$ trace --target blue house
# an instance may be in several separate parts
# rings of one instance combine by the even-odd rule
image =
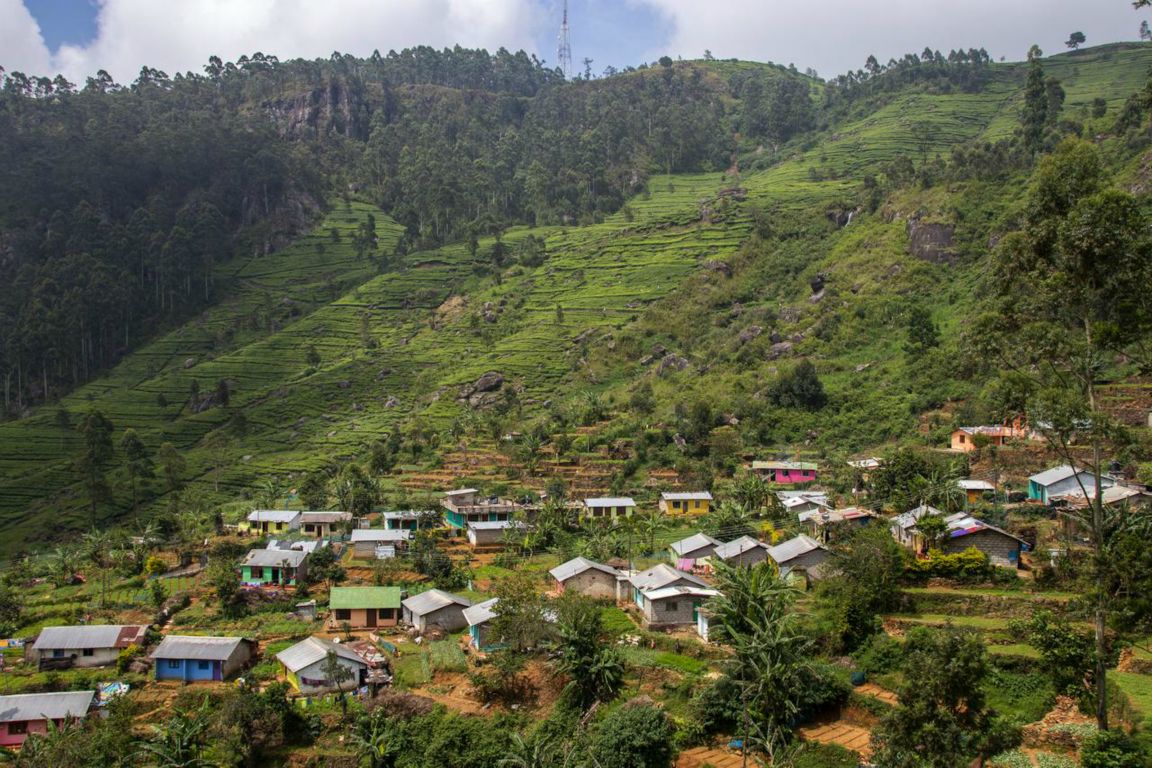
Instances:
[[[256,642],[240,637],[210,637],[167,635],[151,656],[155,665],[155,680],[178,680],[186,682],[211,681],[222,681],[243,668],[255,654]]]
[[[1070,494],[1082,495],[1085,490],[1090,496],[1095,494],[1096,481],[1094,473],[1086,469],[1079,469],[1065,464],[1031,476],[1029,479],[1028,494],[1029,499],[1049,505],[1059,496]],[[1101,476],[1101,487],[1106,489],[1116,485],[1116,480],[1106,475]]]
[[[490,622],[499,615],[494,609],[500,598],[493,598],[464,609],[463,614],[469,625],[469,640],[471,645],[478,650],[486,651],[501,647],[502,643],[493,643],[489,637],[491,626]]]

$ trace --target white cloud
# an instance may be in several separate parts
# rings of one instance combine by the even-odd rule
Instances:
[[[0,26],[0,65],[11,71],[23,71],[27,73],[44,74],[51,68],[51,56],[45,44],[38,24],[21,0],[0,0],[0,19],[4,19]]]
[[[718,58],[734,57],[816,68],[826,77],[861,67],[869,53],[883,61],[930,46],[945,52],[954,48],[985,48],[996,58],[1023,59],[1031,43],[1038,43],[1048,54],[1064,50],[1063,42],[1073,30],[1083,30],[1091,44],[1135,39],[1141,16],[1124,0],[872,0],[726,0],[717,3],[694,0],[642,0],[669,18],[674,30],[668,43],[668,52],[698,59],[707,48]]]
[[[100,0],[96,38],[85,46],[63,45],[51,60],[50,67],[81,83],[84,77],[105,68],[121,83],[133,80],[144,64],[170,73],[200,70],[212,54],[227,60],[258,51],[277,55],[281,59],[326,57],[334,51],[365,56],[378,49],[385,54],[389,49],[428,44],[437,48],[457,44],[496,50],[500,46],[531,49],[537,17],[533,0]],[[32,72],[49,65],[30,54],[8,57],[4,37],[0,37],[0,48],[6,56]],[[19,14],[31,18],[20,0],[0,0],[0,7],[13,3]]]

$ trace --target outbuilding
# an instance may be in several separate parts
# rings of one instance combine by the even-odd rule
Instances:
[[[521,529],[525,527],[521,522],[510,520],[498,521],[472,522],[467,524],[467,537],[471,548],[482,548],[495,549],[503,546],[506,532],[512,529]]]
[[[493,648],[494,644],[490,643],[491,621],[499,616],[494,609],[500,598],[493,598],[473,605],[464,610],[463,614],[469,628],[469,643],[478,650],[483,651]]]
[[[412,534],[411,530],[403,529],[356,529],[351,532],[351,541],[354,558],[364,560],[387,559],[407,550]]]

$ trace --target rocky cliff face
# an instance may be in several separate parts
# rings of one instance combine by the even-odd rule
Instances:
[[[264,108],[284,135],[294,138],[304,138],[336,134],[357,139],[366,139],[368,135],[371,107],[359,92],[338,80],[331,80],[325,85],[292,97],[285,97],[264,103]]]

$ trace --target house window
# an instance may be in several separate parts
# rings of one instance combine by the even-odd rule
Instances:
[[[678,605],[675,601],[665,602],[665,606],[664,610],[667,612],[673,612],[678,609]]]
[[[335,618],[338,620],[345,621],[350,620],[351,616],[351,609],[335,609]]]
[[[27,734],[27,721],[14,721],[8,723],[8,735],[22,735]]]
[[[179,669],[181,666],[181,661],[177,659],[171,659],[167,661],[167,667],[170,669]]]
[[[264,571],[263,567],[252,567],[251,570],[251,577],[254,579],[262,579],[264,576]]]
[[[210,663],[207,661],[199,661],[197,667],[198,665],[198,670],[203,671],[207,671],[210,667]]]
[[[959,443],[963,445],[966,441],[966,439],[965,435],[961,434],[960,436],[959,434]]]
[[[94,655],[94,649],[86,648],[82,650],[82,655],[85,657],[90,657]]]

